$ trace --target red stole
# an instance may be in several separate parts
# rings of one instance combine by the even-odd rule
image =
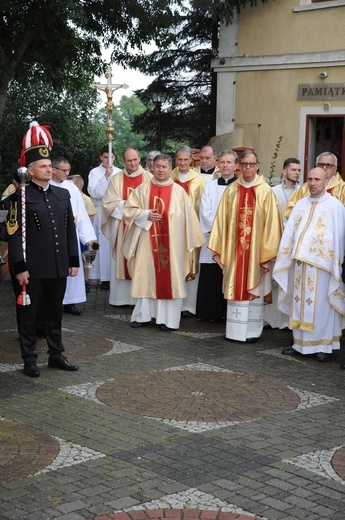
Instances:
[[[167,186],[159,186],[151,183],[150,191],[149,206],[150,209],[156,209],[162,216],[162,220],[153,223],[150,229],[151,245],[154,262],[156,285],[156,299],[173,299],[171,277],[170,253],[169,236],[169,225],[168,214],[173,187],[173,183]]]
[[[185,191],[188,196],[189,196],[190,188],[191,181],[181,182],[180,180],[176,179],[174,179],[174,182],[182,187]]]
[[[235,284],[234,293],[234,300],[241,301],[247,301],[252,299],[252,297],[247,291],[247,283],[252,231],[253,219],[255,208],[255,204],[256,200],[255,195],[255,187],[246,188],[239,184],[238,189],[237,229],[236,248]]]
[[[134,177],[123,175],[123,200],[127,200],[132,191],[138,186],[142,183],[142,174],[139,175]],[[127,260],[123,258],[124,262],[125,278],[126,280],[130,280],[131,278],[129,274],[127,264]],[[123,234],[125,234],[126,225],[125,224],[124,220],[122,221],[123,229]]]
[[[325,191],[327,192],[332,195],[333,195],[333,193],[334,187],[332,188],[330,188]]]

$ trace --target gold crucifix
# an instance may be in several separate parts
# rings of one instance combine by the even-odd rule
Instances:
[[[125,84],[112,84],[111,80],[112,78],[112,73],[111,64],[107,68],[105,75],[107,79],[107,84],[95,83],[90,84],[91,88],[97,89],[101,91],[106,93],[107,97],[107,101],[105,107],[107,111],[107,122],[106,131],[108,135],[109,155],[109,166],[112,166],[112,145],[113,139],[114,125],[112,117],[113,113],[113,108],[117,108],[113,101],[113,93],[117,90],[121,88],[127,89],[129,85]]]

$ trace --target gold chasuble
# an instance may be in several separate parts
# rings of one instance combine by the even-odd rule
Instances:
[[[339,173],[337,172],[333,177],[326,190],[329,193],[345,205],[345,183]],[[306,182],[290,197],[288,201],[284,212],[284,216],[288,219],[290,215],[292,209],[296,203],[298,201],[306,197],[310,196],[310,192],[308,187],[308,183]]]
[[[202,175],[194,168],[190,168],[188,179],[184,182],[179,181],[179,172],[178,168],[174,168],[171,173],[171,177],[175,183],[180,185],[184,189],[188,196],[195,210],[198,217],[199,217],[199,212],[201,200],[206,181]],[[193,253],[193,262],[191,272],[187,280],[191,280],[196,279],[194,275],[198,273],[199,267],[199,263],[200,249],[196,248]]]
[[[242,176],[226,189],[218,207],[212,228],[208,247],[215,253],[214,258],[223,268],[223,288],[224,298],[231,301],[249,301],[259,297],[259,286],[263,284],[264,302],[271,303],[272,262],[275,258],[278,250],[283,227],[279,204],[271,188],[266,182],[263,176],[259,175],[255,182],[248,188],[242,181]]]
[[[191,270],[191,254],[194,248],[201,246],[205,240],[197,216],[191,203],[184,190],[170,179],[165,182],[159,182],[152,178],[150,182],[142,184],[132,192],[124,206],[123,212],[127,228],[126,235],[123,242],[122,251],[128,262],[128,268],[132,279],[131,296],[135,298],[168,299],[186,298],[185,280]],[[149,222],[145,215],[155,207],[163,216],[162,220],[156,223]]]
[[[102,221],[102,225],[101,229],[103,234],[107,237],[111,244],[113,257],[116,261],[116,269],[115,278],[119,280],[131,279],[127,267],[127,263],[121,252],[122,243],[125,232],[125,223],[122,217],[122,208],[130,193],[139,185],[143,182],[149,181],[152,177],[151,173],[145,170],[140,166],[137,172],[129,174],[126,169],[111,177],[109,183],[107,190],[103,198]]]

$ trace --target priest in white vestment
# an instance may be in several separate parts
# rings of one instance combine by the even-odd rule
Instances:
[[[344,323],[345,309],[345,287],[341,277],[345,246],[345,209],[341,202],[325,191],[327,179],[325,170],[317,166],[308,172],[308,183],[310,196],[302,199],[295,204],[284,231],[279,250],[273,275],[280,287],[278,302],[278,309],[289,315],[289,325],[293,332],[293,345],[282,350],[283,355],[292,355],[295,351],[301,354],[316,354],[317,361],[328,361],[333,350],[340,350],[340,339]]]
[[[161,330],[178,329],[180,322],[182,302],[186,295],[186,280],[192,269],[192,253],[194,249],[201,246],[205,240],[194,208],[184,189],[171,179],[172,161],[168,154],[160,154],[154,158],[154,177],[148,182],[141,184],[130,194],[123,208],[124,219],[128,227],[125,235],[122,251],[128,262],[127,267],[132,278],[131,295],[137,299],[131,318],[131,326],[135,328],[154,319]]]
[[[110,166],[109,148],[106,146],[101,149],[100,156],[101,164],[90,171],[88,177],[88,186],[87,190],[96,209],[97,213],[93,220],[93,223],[97,239],[100,244],[100,248],[96,256],[94,263],[94,267],[89,274],[90,279],[96,279],[101,281],[101,289],[108,289],[110,280],[111,260],[110,244],[108,240],[101,231],[102,211],[102,206],[103,198],[110,182],[110,179],[121,170],[113,165],[116,155],[112,153],[111,162],[112,166]]]
[[[80,244],[88,245],[97,240],[92,223],[85,207],[81,194],[79,190],[72,181],[67,180],[71,167],[69,162],[63,157],[53,158],[53,166],[51,184],[68,190],[71,197],[71,204],[75,223],[78,242],[78,253],[80,266],[83,266]],[[77,276],[72,277],[68,275],[67,280],[66,289],[63,302],[65,312],[75,315],[80,315],[82,311],[75,305],[86,301],[85,281],[84,270],[80,267]]]

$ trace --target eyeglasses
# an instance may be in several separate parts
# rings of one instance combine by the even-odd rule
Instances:
[[[257,164],[257,162],[241,162],[240,165],[241,166],[245,168],[254,168]]]
[[[61,168],[55,167],[56,170],[59,170],[65,173],[69,173],[71,170],[71,168],[67,169],[63,169]]]
[[[326,163],[317,163],[316,166],[319,167],[323,168],[327,167],[325,168],[330,168],[335,166],[337,165]]]

